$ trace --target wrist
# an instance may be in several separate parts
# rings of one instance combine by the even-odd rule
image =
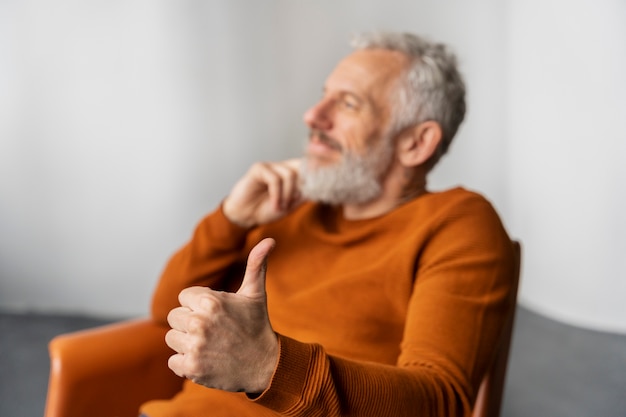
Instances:
[[[279,361],[280,353],[280,344],[278,336],[274,332],[272,343],[270,343],[270,347],[266,350],[263,358],[258,362],[260,365],[258,371],[258,379],[256,385],[246,392],[246,393],[249,398],[254,399],[263,394],[270,386]]]

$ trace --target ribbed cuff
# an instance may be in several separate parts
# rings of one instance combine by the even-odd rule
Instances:
[[[259,404],[278,412],[285,412],[301,403],[303,398],[308,376],[311,368],[314,356],[314,345],[303,343],[279,334],[278,337],[280,349],[279,360],[271,381],[269,388],[258,397],[253,400]]]

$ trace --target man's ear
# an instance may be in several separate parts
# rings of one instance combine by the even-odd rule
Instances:
[[[415,167],[423,164],[429,160],[436,151],[442,139],[442,130],[440,124],[434,121],[425,121],[402,132],[398,141],[398,158],[403,166],[408,167]]]

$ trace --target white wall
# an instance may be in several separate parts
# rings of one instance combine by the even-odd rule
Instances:
[[[253,160],[285,158],[299,153],[306,133],[300,116],[319,96],[323,80],[337,60],[347,52],[350,33],[379,28],[414,31],[447,42],[457,51],[469,86],[469,114],[451,151],[434,173],[431,184],[437,189],[460,183],[484,193],[495,203],[512,235],[525,243],[525,263],[521,297],[524,303],[559,318],[597,327],[619,328],[626,316],[611,289],[625,292],[618,255],[625,246],[611,231],[618,229],[623,199],[618,197],[624,170],[617,164],[625,133],[616,109],[623,104],[623,49],[613,54],[623,37],[623,7],[617,2],[560,2],[484,1],[478,2],[436,1],[322,0],[124,1],[0,1],[0,309],[77,312],[109,316],[145,315],[155,281],[168,256],[187,239],[197,220],[216,205]],[[610,62],[599,81],[602,90],[590,89],[584,75],[601,67],[571,65],[580,51],[567,43],[576,33],[585,43],[600,43],[601,58]],[[593,39],[586,39],[577,20],[596,12],[585,25]],[[570,25],[551,25],[557,10]],[[581,206],[580,216],[566,209],[571,202]],[[580,125],[597,140],[583,141]],[[588,114],[603,124],[584,123]],[[585,55],[599,53],[585,44]],[[575,192],[584,188],[589,200]]]
[[[499,201],[504,201],[503,163],[498,156],[504,152],[503,73],[501,27],[502,9],[495,0],[478,9],[463,5],[405,1],[382,2],[372,1],[215,1],[211,2],[123,1],[0,2],[0,56],[1,110],[0,137],[0,304],[1,308],[47,311],[75,311],[112,316],[142,315],[147,312],[150,294],[166,258],[187,238],[199,217],[214,207],[254,159],[280,159],[300,153],[306,132],[301,121],[302,112],[319,97],[324,77],[348,50],[347,40],[354,31],[384,28],[418,31],[451,43],[459,53],[471,87],[471,115],[455,147],[455,153],[438,172],[438,186],[459,181],[483,190]],[[489,148],[492,152],[486,155],[476,149]]]
[[[509,112],[510,204],[508,212],[512,230],[524,240],[525,263],[524,279],[520,296],[523,303],[539,312],[570,323],[598,329],[626,332],[626,197],[626,14],[626,1],[582,1],[550,0],[529,2],[515,1],[509,11],[510,31],[508,101]]]

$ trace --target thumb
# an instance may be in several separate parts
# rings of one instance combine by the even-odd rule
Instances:
[[[265,297],[265,288],[266,262],[269,255],[276,243],[274,239],[266,238],[260,242],[250,251],[243,280],[237,294],[245,296],[250,298]]]

